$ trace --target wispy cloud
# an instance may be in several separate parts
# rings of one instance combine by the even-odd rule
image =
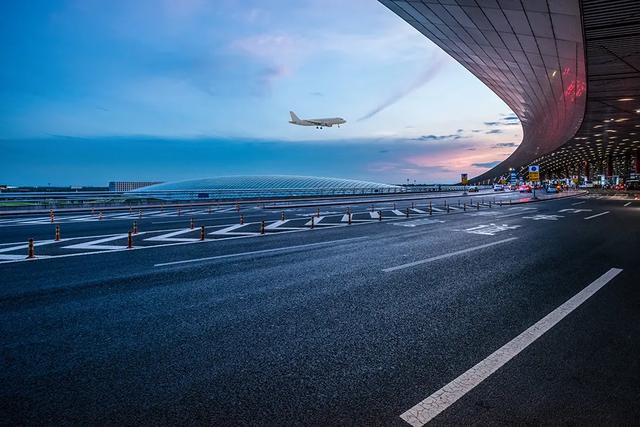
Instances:
[[[484,162],[476,163],[472,163],[472,166],[482,168],[488,168],[486,169],[492,168],[496,166],[502,162],[498,160],[496,161]]]
[[[438,55],[427,69],[422,72],[418,77],[409,84],[397,90],[363,116],[358,119],[358,121],[364,121],[373,117],[385,109],[391,106],[409,94],[423,86],[434,78],[440,70],[443,64],[443,60]]]

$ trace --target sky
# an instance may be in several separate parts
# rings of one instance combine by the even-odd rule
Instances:
[[[0,185],[103,185],[112,180],[166,181],[227,175],[256,174],[291,174],[354,178],[382,182],[446,183],[458,181],[460,173],[478,175],[513,153],[523,135],[518,120],[503,102],[455,60],[375,0],[117,0],[0,1]],[[346,125],[321,130],[288,124],[290,109],[303,118],[344,117]]]

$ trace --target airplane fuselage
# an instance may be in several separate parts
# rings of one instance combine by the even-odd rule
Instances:
[[[339,117],[332,118],[310,119],[301,119],[296,116],[295,113],[291,113],[292,118],[288,123],[301,126],[314,126],[318,128],[329,127],[336,125],[338,126],[347,122],[344,119]]]

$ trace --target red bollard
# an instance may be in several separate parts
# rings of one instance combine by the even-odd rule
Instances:
[[[59,241],[60,239],[60,226],[58,225],[56,225],[55,234],[55,241]]]
[[[133,248],[133,241],[132,232],[130,229],[128,232],[128,241],[127,248],[129,249]]]
[[[190,227],[193,231],[194,227],[194,223],[193,218],[191,218],[190,223]]]
[[[265,222],[263,219],[261,222],[260,230],[260,234],[265,234]]]
[[[203,225],[201,226],[200,235],[200,240],[203,241],[205,240],[205,226]]]
[[[310,228],[313,229],[314,227],[314,218],[312,215],[310,223]]]
[[[380,217],[378,217],[379,221],[382,221],[382,212],[380,209],[378,212],[378,216]]]
[[[351,225],[352,223],[352,215],[350,212],[346,215],[348,215],[348,224]]]
[[[319,217],[320,217],[320,210],[318,207],[316,211],[316,216]]]
[[[283,210],[281,213],[281,221],[284,221],[285,219],[285,214]]]
[[[406,210],[406,218],[409,218],[410,212],[409,207],[407,207]]]
[[[134,221],[133,224],[133,234],[137,234],[138,232],[137,221]]]
[[[241,225],[244,224],[244,217],[241,213],[240,218],[240,223]]]

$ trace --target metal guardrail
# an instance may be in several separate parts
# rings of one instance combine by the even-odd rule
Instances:
[[[12,191],[0,192],[0,210],[6,211],[15,210],[31,210],[55,208],[93,208],[127,206],[135,207],[160,202],[215,202],[225,203],[249,201],[262,201],[278,199],[295,199],[332,197],[367,196],[437,192],[462,191],[469,187],[457,185],[418,185],[414,186],[398,186],[398,188],[385,188],[373,187],[320,189],[308,188],[292,188],[288,189],[270,188],[240,189],[213,189],[146,191],[114,192],[107,191],[71,192],[24,192]],[[481,189],[490,188],[492,186],[477,186]]]

